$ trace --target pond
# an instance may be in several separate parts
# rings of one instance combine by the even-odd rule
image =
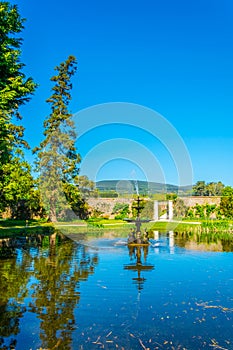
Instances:
[[[128,349],[233,349],[233,252],[213,251],[210,247],[213,242],[203,244],[177,237],[171,232],[164,234],[155,233],[156,238],[149,247],[128,249],[124,239],[112,231],[95,234],[77,235],[75,242],[56,232],[51,235],[34,235],[18,238],[1,240],[0,279],[0,349]]]

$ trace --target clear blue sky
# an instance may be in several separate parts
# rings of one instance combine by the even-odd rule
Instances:
[[[78,61],[78,72],[73,81],[73,99],[71,108],[74,113],[84,108],[97,104],[109,102],[127,102],[139,104],[155,110],[165,117],[176,129],[186,143],[193,164],[194,180],[221,181],[228,186],[233,184],[233,0],[143,0],[119,0],[115,1],[99,0],[70,0],[64,1],[56,0],[27,1],[20,0],[11,3],[18,4],[21,15],[27,19],[22,36],[24,38],[22,60],[26,65],[25,72],[34,78],[39,87],[31,101],[23,110],[24,116],[23,122],[26,129],[25,136],[33,148],[42,140],[42,124],[45,116],[49,114],[49,108],[44,101],[50,96],[51,85],[49,79],[54,73],[53,68],[72,54],[76,56]],[[98,175],[98,179],[119,177],[126,178],[132,171],[125,162],[112,161],[104,166]],[[145,134],[138,136],[138,133],[127,134],[127,129],[119,129],[118,137],[124,137],[138,141],[153,151],[149,138]],[[89,149],[87,137],[84,144],[80,139],[79,150],[84,158]],[[167,182],[176,183],[176,178],[172,173],[166,175]],[[102,141],[96,136],[96,145],[106,139],[105,129]]]

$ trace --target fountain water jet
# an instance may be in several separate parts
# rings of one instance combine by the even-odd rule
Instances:
[[[127,221],[134,222],[136,227],[135,229],[131,231],[128,237],[128,245],[149,245],[149,238],[148,233],[146,230],[143,235],[141,231],[141,224],[144,222],[148,222],[151,220],[142,220],[140,217],[141,212],[144,207],[141,203],[143,200],[138,197],[137,200],[137,205],[136,205],[132,207],[135,208],[137,212],[137,215],[135,220],[127,219]]]

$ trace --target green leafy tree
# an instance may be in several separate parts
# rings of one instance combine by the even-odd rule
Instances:
[[[196,185],[193,186],[193,195],[196,196],[204,196],[206,192],[206,185],[205,181],[197,181]]]
[[[66,206],[65,213],[63,210],[63,219],[69,220],[76,219],[77,217],[84,220],[88,219],[89,215],[89,207],[86,201],[86,197],[83,197],[78,190],[77,186],[78,185],[69,183],[65,183],[64,185],[63,183],[63,188],[67,202],[69,203],[69,207],[67,208]]]
[[[24,130],[22,126],[13,123],[14,118],[21,119],[22,117],[19,112],[19,107],[29,101],[31,95],[37,86],[31,78],[26,78],[25,74],[22,71],[24,65],[20,60],[21,52],[20,48],[23,40],[16,35],[21,32],[24,28],[23,24],[25,20],[20,15],[18,12],[17,6],[13,6],[8,2],[0,2],[0,162],[5,163],[10,160],[10,157],[15,146],[19,146],[21,145],[28,146],[27,143],[23,140]]]
[[[39,147],[34,150],[37,154],[38,158],[37,163],[37,168],[40,172],[40,188],[45,206],[48,211],[50,221],[56,222],[59,214],[70,208],[69,201],[69,196],[72,192],[72,201],[74,200],[74,194],[75,188],[73,184],[78,175],[79,165],[81,159],[76,150],[75,142],[76,138],[72,116],[68,109],[69,102],[71,101],[71,88],[72,90],[71,77],[75,74],[77,67],[76,57],[70,55],[68,59],[55,68],[57,74],[50,79],[54,84],[51,97],[46,100],[51,106],[51,112],[44,124],[44,138]],[[76,186],[76,198],[78,194],[78,189]],[[72,185],[72,191],[69,186]]]
[[[5,207],[9,207],[11,214],[12,219],[29,219],[36,215],[43,214],[43,210],[41,202],[40,197],[39,191],[35,188],[35,182],[31,174],[31,170],[29,165],[26,161],[22,161],[19,157],[14,157],[14,163],[10,162],[2,166],[3,173],[2,182],[0,185],[2,196],[2,200],[0,204],[0,211],[4,211]]]
[[[211,182],[206,184],[205,181],[198,181],[193,187],[193,195],[198,196],[221,196],[225,186],[224,185],[222,182]]]
[[[224,188],[224,184],[222,184],[222,182],[211,182],[207,184],[205,190],[205,195],[208,196],[221,196],[222,192]]]
[[[233,187],[229,186],[226,186],[222,192],[222,197],[232,196],[233,194]]]
[[[0,210],[2,211],[12,203],[12,198],[19,198],[20,192],[16,193],[19,188],[14,178],[13,174],[17,175],[17,180],[19,177],[16,173],[16,169],[19,168],[19,151],[23,146],[29,148],[28,144],[23,138],[24,134],[24,130],[23,126],[18,124],[22,116],[20,115],[19,108],[30,100],[30,95],[34,92],[36,85],[31,78],[27,78],[22,71],[24,65],[20,60],[22,39],[17,36],[24,28],[23,24],[25,20],[19,14],[17,6],[13,6],[8,2],[1,1],[0,4],[0,200],[1,206]],[[20,167],[26,171],[25,164],[23,160]],[[13,180],[13,184],[9,185],[9,179]],[[10,202],[7,201],[10,197]],[[22,185],[22,178],[20,180]]]
[[[220,208],[222,215],[226,218],[232,218],[233,216],[233,188],[229,186],[226,186],[223,191],[220,204]]]

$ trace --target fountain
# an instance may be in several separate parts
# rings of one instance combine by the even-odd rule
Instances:
[[[131,231],[128,237],[128,245],[131,246],[137,246],[135,245],[142,246],[147,246],[150,244],[149,241],[149,235],[146,229],[144,233],[141,232],[141,224],[144,222],[149,222],[150,220],[141,219],[140,216],[141,212],[144,207],[144,206],[141,205],[142,199],[138,198],[140,197],[138,195],[137,201],[137,205],[133,206],[133,208],[135,208],[137,212],[137,215],[135,220],[131,219],[127,219],[127,221],[134,222],[136,227],[136,228]]]
[[[124,267],[125,270],[129,270],[137,272],[137,276],[133,278],[133,282],[137,285],[138,291],[138,296],[140,299],[140,292],[146,279],[140,274],[146,271],[150,271],[154,269],[154,265],[150,265],[146,263],[148,252],[148,247],[150,244],[148,231],[147,233],[146,229],[144,233],[141,232],[141,224],[144,222],[148,222],[151,220],[141,219],[140,216],[141,212],[144,207],[141,203],[143,200],[139,198],[139,193],[138,189],[137,182],[135,182],[135,186],[138,197],[137,198],[136,205],[132,208],[136,209],[137,215],[135,220],[128,219],[128,221],[135,223],[136,228],[132,230],[128,237],[128,247],[129,253],[131,260],[136,257],[136,262],[132,264],[126,265]],[[142,262],[142,253],[144,257],[144,265]]]

